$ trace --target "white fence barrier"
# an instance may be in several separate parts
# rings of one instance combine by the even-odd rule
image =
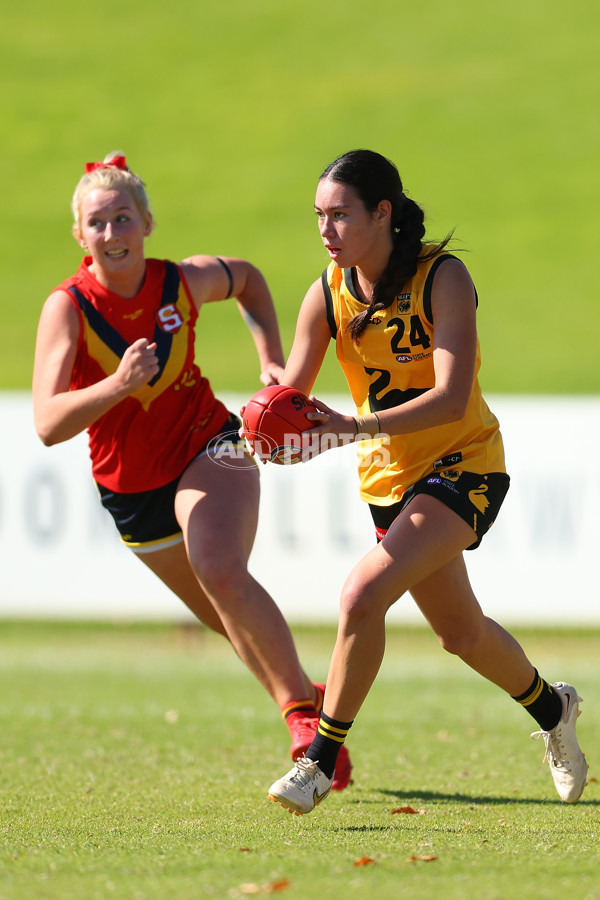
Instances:
[[[600,624],[600,611],[596,556],[599,551],[600,475],[595,455],[600,444],[600,398],[512,397],[492,396],[489,403],[501,420],[512,484],[500,516],[478,551],[466,554],[471,580],[482,605],[489,614],[508,624]],[[184,620],[192,615],[119,541],[108,514],[101,508],[90,476],[86,436],[45,449],[34,433],[29,394],[0,394],[0,412],[4,436],[0,450],[0,617]],[[324,454],[303,466],[262,466],[262,496],[259,529],[250,565],[254,574],[272,594],[290,622],[336,622],[339,590],[352,565],[374,542],[369,510],[358,498],[353,446]],[[421,619],[410,598],[404,597],[389,611],[389,621],[416,622]],[[347,397],[324,397],[331,406],[349,412]],[[245,397],[225,396],[230,409],[237,411]]]

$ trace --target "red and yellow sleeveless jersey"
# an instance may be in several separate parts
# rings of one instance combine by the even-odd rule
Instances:
[[[324,272],[322,278],[329,324],[336,343],[337,356],[344,372],[358,413],[364,414],[398,406],[434,387],[433,346],[434,325],[431,308],[431,290],[437,266],[451,255],[443,253],[420,264],[416,273],[388,308],[374,314],[357,347],[347,332],[348,323],[366,307],[355,289],[353,269],[341,270],[332,262]],[[459,421],[408,434],[363,441],[357,444],[361,498],[370,504],[385,506],[398,502],[407,488],[433,471],[466,470],[481,474],[505,471],[504,452],[498,422],[483,399],[477,377],[480,365],[480,351],[478,343],[473,387],[465,416]]]
[[[227,420],[228,410],[214,395],[209,384],[194,361],[194,329],[197,311],[180,269],[173,262],[147,259],[145,282],[136,297],[126,299],[105,289],[89,271],[92,257],[85,257],[77,273],[56,288],[68,292],[79,316],[80,336],[71,382],[71,390],[89,386],[115,372],[127,347],[141,337],[156,343],[160,370],[152,381],[120,402],[95,422],[88,430],[93,475],[98,482],[110,490],[127,493],[150,490],[168,483],[178,477],[186,466]]]

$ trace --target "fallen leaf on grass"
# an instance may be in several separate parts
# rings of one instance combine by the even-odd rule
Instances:
[[[391,814],[414,814],[425,815],[426,811],[423,809],[417,810],[410,806],[395,808],[391,810]]]
[[[406,860],[414,863],[419,861],[428,862],[435,861],[439,858],[434,855],[413,855]]]
[[[588,784],[593,783],[598,783],[598,779],[595,777],[590,777],[587,782]]]
[[[355,867],[364,866],[371,864],[377,865],[377,861],[375,859],[368,857],[362,857],[354,862],[353,864]]]
[[[264,886],[265,893],[273,893],[281,891],[291,887],[291,882],[288,878],[284,878]]]
[[[260,886],[255,883],[247,883],[240,885],[239,889],[242,894],[257,894],[262,893],[269,894],[279,892],[291,887],[291,881],[286,878]]]

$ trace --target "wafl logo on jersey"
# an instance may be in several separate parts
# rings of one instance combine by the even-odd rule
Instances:
[[[183,324],[183,319],[175,304],[168,304],[159,308],[155,315],[157,323],[162,330],[170,334],[177,333]]]
[[[406,314],[410,310],[411,306],[411,298],[412,294],[409,292],[403,294],[397,295],[396,299],[397,305],[397,314]]]

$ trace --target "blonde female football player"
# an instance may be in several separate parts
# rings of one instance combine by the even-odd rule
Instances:
[[[292,738],[292,758],[303,754],[315,733],[323,687],[312,685],[301,668],[290,632],[275,602],[247,570],[256,530],[259,499],[258,467],[243,450],[238,434],[240,423],[214,395],[194,356],[194,327],[202,305],[235,297],[249,327],[257,349],[263,384],[274,383],[282,371],[283,357],[273,301],[262,274],[246,260],[196,255],[177,263],[145,257],[145,241],[154,226],[142,180],[128,169],[124,155],[111,153],[104,161],[88,164],[73,196],[74,236],[86,254],[77,272],[57,287],[44,304],[38,329],[33,382],[34,415],[37,432],[47,446],[88,430],[93,475],[104,507],[111,513],[123,541],[205,624],[228,639],[239,656],[282,710]],[[335,788],[344,789],[350,778],[350,761],[345,754],[338,764]],[[219,453],[227,443],[239,451],[226,454],[227,466],[218,465]]]
[[[498,423],[482,397],[477,377],[480,361],[476,324],[477,295],[466,267],[441,245],[424,244],[424,212],[405,193],[396,167],[383,156],[364,149],[344,154],[327,167],[318,181],[315,204],[321,238],[332,262],[310,288],[301,307],[293,346],[282,381],[309,394],[332,338],[358,412],[354,419],[316,402],[321,412],[308,414],[316,423],[309,435],[329,435],[328,446],[353,434],[358,446],[361,497],[370,505],[378,543],[350,572],[341,595],[338,629],[318,731],[304,758],[270,787],[269,796],[298,814],[310,812],[328,794],[338,753],[380,668],[385,646],[385,615],[392,604],[409,592],[443,646],[522,705],[539,725],[556,787],[562,800],[575,803],[585,787],[587,765],[574,733],[580,697],[574,687],[561,681],[550,686],[538,673],[515,639],[500,625],[484,614],[469,584],[463,551],[476,549],[498,513],[509,485]]]

